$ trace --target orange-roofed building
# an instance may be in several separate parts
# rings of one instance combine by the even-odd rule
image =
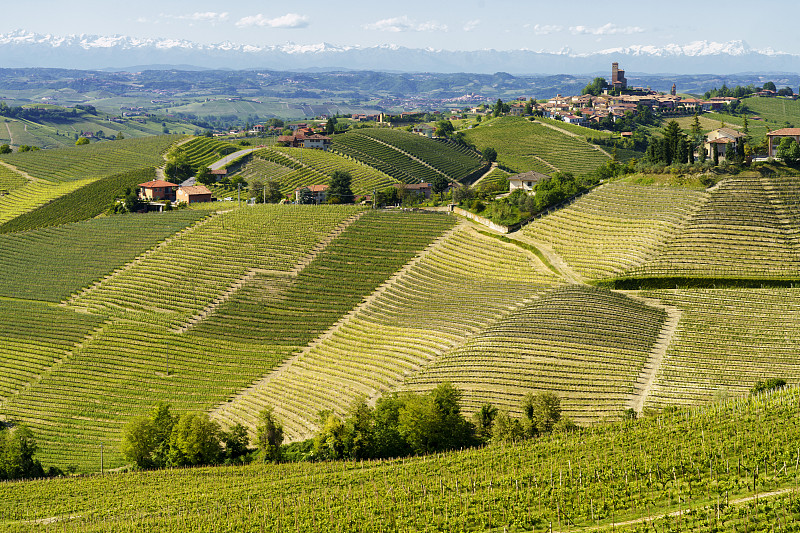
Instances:
[[[776,130],[767,133],[768,145],[768,155],[771,157],[776,157],[778,147],[782,139],[787,137],[795,139],[796,142],[800,143],[800,128],[784,128]]]
[[[137,186],[140,188],[139,196],[143,199],[152,201],[157,200],[175,200],[175,190],[179,185],[163,180],[154,180],[148,182],[142,183]]]
[[[184,202],[188,204],[212,201],[212,192],[203,185],[196,185],[194,186],[182,186],[177,190],[176,197],[177,201]]]

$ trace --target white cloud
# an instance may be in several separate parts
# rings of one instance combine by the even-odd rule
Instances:
[[[364,29],[373,30],[395,32],[413,32],[436,31],[447,31],[448,27],[433,21],[418,23],[405,16],[386,19],[363,25]]]
[[[571,32],[576,35],[608,35],[623,34],[628,35],[636,33],[642,33],[646,30],[637,26],[631,26],[621,27],[611,23],[608,23],[602,26],[594,28],[582,25],[569,27]]]
[[[307,16],[291,13],[278,17],[269,19],[260,13],[256,15],[244,17],[237,21],[236,25],[240,27],[246,27],[253,26],[279,28],[290,28],[288,29],[304,28],[309,25],[309,20]]]
[[[534,34],[539,35],[547,35],[563,31],[564,27],[557,25],[544,25],[536,24],[532,27]],[[523,26],[526,28],[531,28],[530,23]]]
[[[214,12],[196,12],[192,14],[177,16],[176,18],[183,20],[187,20],[199,22],[209,22],[213,23],[222,22],[228,19],[230,13],[224,12],[220,13]]]
[[[463,29],[465,32],[469,32],[474,30],[480,23],[481,21],[478,19],[474,19],[476,20],[472,20],[468,21],[464,24]]]

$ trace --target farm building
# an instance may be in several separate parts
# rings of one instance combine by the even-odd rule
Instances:
[[[724,158],[730,145],[732,150],[736,150],[740,141],[746,136],[742,132],[729,128],[720,128],[709,132],[706,136],[706,141],[704,145],[705,150],[708,157],[713,157],[715,149],[719,156]]]
[[[175,190],[179,185],[163,180],[154,180],[137,185],[140,189],[139,195],[142,199],[151,201],[154,200],[175,200]]]
[[[202,185],[196,185],[192,186],[183,186],[179,187],[176,193],[176,200],[179,202],[184,202],[188,204],[206,202],[212,201],[212,192]]]
[[[509,186],[511,191],[519,189],[527,191],[532,191],[538,182],[550,178],[550,176],[534,171],[519,174],[509,177]]]
[[[775,157],[777,153],[777,149],[780,143],[781,139],[788,137],[793,138],[800,144],[800,128],[783,128],[767,133],[768,145],[768,153],[770,157]]]
[[[295,199],[297,203],[300,203],[301,197],[301,191],[304,189],[308,189],[311,193],[313,197],[315,205],[316,204],[324,203],[327,195],[328,185],[309,185],[311,186],[302,187],[295,189]]]

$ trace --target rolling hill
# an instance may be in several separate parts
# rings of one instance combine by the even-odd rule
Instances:
[[[372,210],[363,206],[225,205],[147,215],[94,217],[104,185],[137,172],[135,150],[97,152],[98,161],[80,162],[73,149],[9,158],[10,185],[26,179],[0,199],[0,269],[4,274],[0,287],[0,420],[26,424],[36,433],[42,463],[89,473],[98,469],[101,452],[105,468],[125,467],[117,445],[124,425],[159,401],[170,402],[177,413],[203,411],[226,427],[242,422],[252,433],[260,410],[272,406],[291,442],[315,435],[320,409],[342,415],[360,398],[372,403],[384,394],[429,391],[447,380],[463,391],[462,409],[469,415],[489,402],[516,416],[524,394],[546,391],[558,393],[566,415],[584,427],[575,435],[556,435],[534,442],[393,462],[266,466],[87,479],[25,485],[17,492],[0,483],[0,525],[25,531],[49,519],[75,515],[58,527],[103,531],[120,527],[214,527],[230,509],[239,521],[244,486],[264,496],[247,505],[265,526],[313,530],[335,524],[376,524],[373,529],[415,527],[424,519],[442,529],[539,528],[561,519],[563,528],[598,526],[675,511],[680,505],[707,510],[724,492],[726,501],[790,485],[795,425],[785,423],[798,409],[796,388],[766,398],[742,399],[756,382],[773,376],[800,383],[798,283],[798,178],[786,173],[745,171],[706,190],[695,180],[635,176],[608,182],[503,239],[447,212]],[[272,173],[288,189],[307,179],[323,180],[335,169],[349,169],[364,190],[398,178],[354,158],[278,147],[252,151],[237,172]],[[438,172],[466,180],[481,165],[475,155],[446,144],[460,155],[447,166],[438,142],[402,133],[364,132],[356,142],[417,161],[407,172]],[[525,165],[531,146],[542,156],[575,146],[577,167],[604,155],[580,139],[528,121],[514,119],[507,129],[528,139],[506,149],[506,157]],[[132,512],[104,499],[101,512],[74,498],[103,487],[161,494],[178,485],[185,500],[169,499],[172,510]],[[156,161],[174,139],[127,144],[142,150],[141,162]],[[207,503],[186,476],[207,479],[205,490],[228,503],[227,511]],[[221,144],[188,144],[198,162],[218,156]],[[33,510],[24,515],[5,504],[37,489]],[[42,207],[25,196],[41,189],[60,198]],[[505,121],[480,125],[498,142]],[[73,490],[64,502],[47,500],[50,490]],[[751,488],[755,458],[770,457]],[[689,523],[701,530],[712,523],[698,515]],[[644,420],[608,424],[636,415]],[[80,200],[93,190],[87,209]],[[794,505],[788,493],[775,497]],[[285,499],[268,496],[282,489]]]

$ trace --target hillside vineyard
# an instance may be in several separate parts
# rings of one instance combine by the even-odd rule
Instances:
[[[767,489],[785,491],[797,477],[797,388],[746,399],[755,383],[773,378],[800,383],[800,203],[800,177],[789,167],[722,175],[707,187],[694,177],[619,175],[533,217],[521,230],[504,235],[431,203],[422,209],[373,209],[373,202],[303,205],[219,201],[148,213],[116,214],[108,207],[143,183],[164,177],[166,159],[184,158],[196,167],[217,166],[226,179],[271,180],[284,196],[304,187],[330,185],[341,169],[350,173],[353,197],[404,184],[501,184],[511,172],[566,170],[585,175],[612,157],[574,132],[507,116],[466,133],[474,142],[500,145],[515,136],[524,139],[497,156],[503,168],[491,168],[479,153],[463,145],[387,128],[363,128],[336,135],[328,151],[276,145],[239,144],[212,137],[163,136],[6,155],[0,162],[0,292],[0,422],[25,425],[35,433],[41,463],[82,473],[129,467],[119,445],[125,426],[162,400],[177,414],[201,412],[227,430],[239,423],[255,438],[260,414],[270,407],[288,442],[301,443],[319,433],[321,410],[344,418],[359,400],[372,407],[381,397],[428,393],[447,382],[460,390],[460,409],[468,417],[491,404],[517,420],[525,416],[523,399],[530,394],[555,393],[564,414],[581,428],[520,444],[491,444],[485,448],[404,460],[277,465],[118,475],[119,482],[96,477],[0,486],[0,529],[31,531],[51,518],[66,530],[217,529],[224,520],[244,531],[245,513],[267,530],[480,530],[512,526],[518,530],[605,526],[618,519],[638,520],[657,507],[659,517],[691,504],[743,523],[720,503]],[[776,497],[797,514],[797,494],[782,491]],[[227,195],[242,192],[222,182],[209,186]],[[688,528],[710,528],[709,520],[696,517]],[[28,512],[22,509],[26,497],[37,502]],[[660,520],[672,528],[680,514]],[[132,502],[122,507],[108,491]],[[90,507],[95,496],[107,507]]]

